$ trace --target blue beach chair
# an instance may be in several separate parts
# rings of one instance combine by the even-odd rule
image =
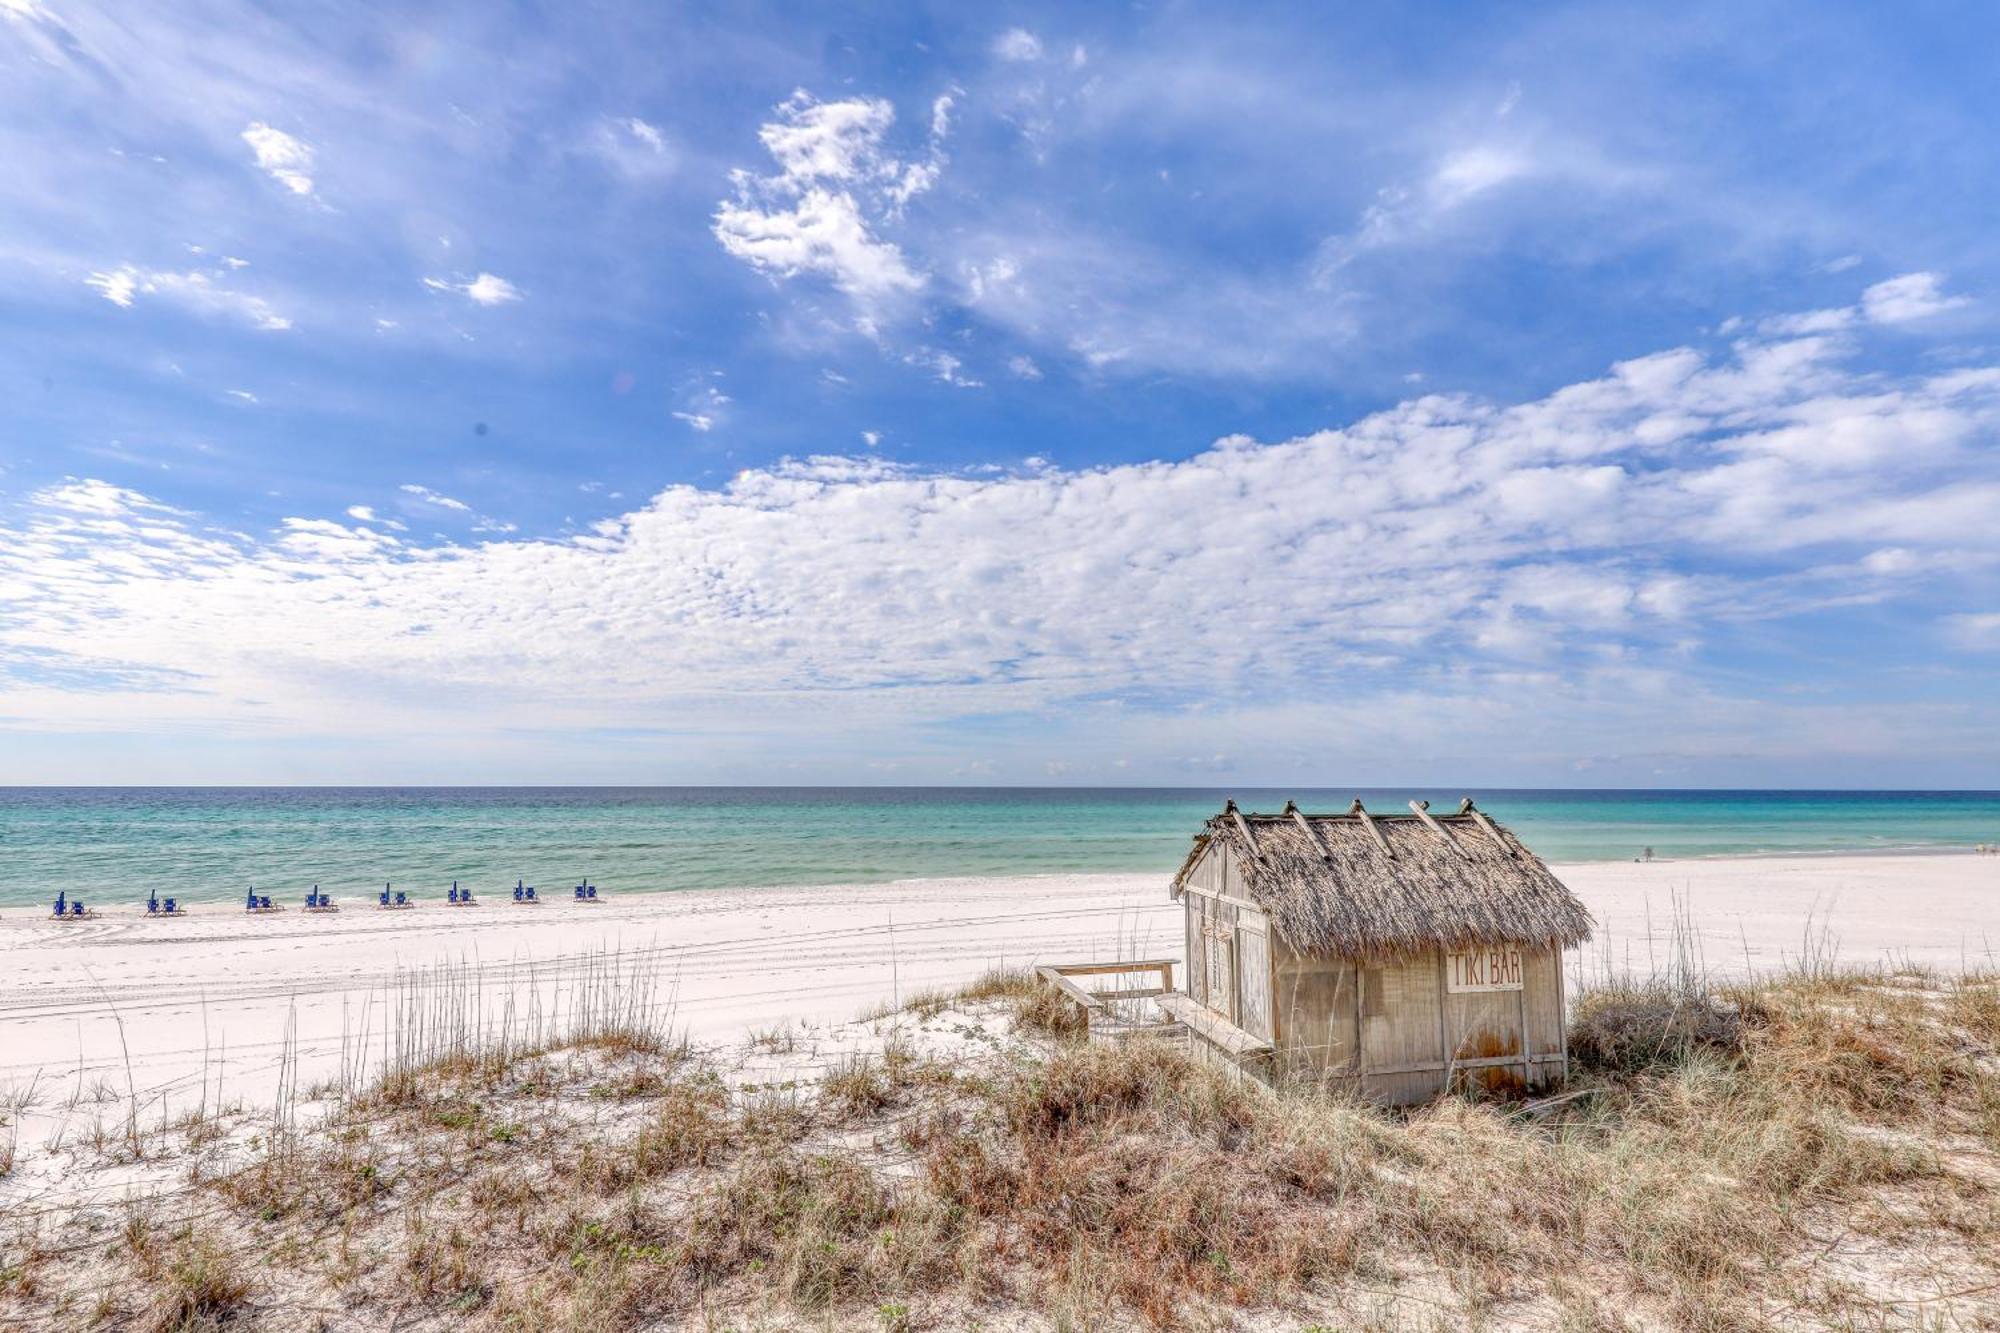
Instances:
[[[518,905],[525,904],[538,904],[540,900],[537,896],[535,886],[529,886],[518,880],[513,892],[513,902]]]
[[[453,906],[463,907],[476,905],[472,890],[468,888],[461,890],[454,879],[448,895],[448,903]]]
[[[146,916],[151,917],[163,917],[183,915],[177,904],[177,900],[171,897],[161,901],[156,890],[150,890],[146,906]]]
[[[586,880],[575,887],[574,898],[575,902],[590,903],[598,902],[597,893],[597,887]]]
[[[53,905],[52,918],[57,919],[65,919],[67,914],[66,891],[60,891]]]

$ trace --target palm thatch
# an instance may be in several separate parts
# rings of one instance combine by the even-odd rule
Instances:
[[[1232,801],[1204,827],[1172,886],[1177,899],[1202,858],[1223,846],[1232,849],[1247,897],[1266,912],[1278,932],[1299,952],[1343,956],[1386,956],[1502,945],[1570,947],[1589,939],[1594,922],[1583,905],[1514,834],[1478,811],[1468,797],[1458,814],[1415,813],[1385,817],[1368,814],[1357,799],[1346,815],[1303,814],[1290,802],[1280,815],[1240,813]]]

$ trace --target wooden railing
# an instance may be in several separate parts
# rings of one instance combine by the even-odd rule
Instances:
[[[1041,965],[1036,971],[1041,980],[1055,988],[1082,1008],[1088,1022],[1099,1022],[1113,1018],[1108,1002],[1152,998],[1173,993],[1174,960],[1134,960],[1127,961]],[[1080,984],[1075,978],[1096,978],[1151,973],[1157,980],[1157,985],[1093,988]]]

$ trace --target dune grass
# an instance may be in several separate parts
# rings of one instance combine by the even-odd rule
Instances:
[[[1980,1326],[2000,1318],[2000,990],[1994,979],[1817,972],[1733,988],[1623,983],[1584,994],[1574,1006],[1578,1097],[1544,1114],[1463,1098],[1395,1114],[1322,1092],[1279,1095],[1227,1080],[1162,1043],[1086,1044],[1025,974],[995,972],[957,993],[912,997],[911,1019],[984,1016],[1033,1035],[977,1060],[928,1054],[923,1033],[902,1024],[878,1050],[844,1055],[806,1080],[745,1088],[607,996],[584,1021],[499,1053],[425,1042],[312,1129],[272,1127],[249,1159],[201,1176],[184,1196],[133,1205],[121,1243],[74,1248],[39,1222],[17,1226],[0,1257],[0,1320],[28,1327],[284,1328],[283,1310],[339,1309],[344,1327],[447,1326],[604,1332],[658,1327],[1119,1328],[1516,1326],[1720,1330],[1789,1325],[1868,1328]],[[253,1267],[220,1260],[214,1236],[240,1237],[265,1258]]]

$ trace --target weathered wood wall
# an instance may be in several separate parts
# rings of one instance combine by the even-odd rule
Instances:
[[[1560,950],[1522,950],[1521,990],[1448,992],[1445,955],[1435,951],[1401,958],[1358,960],[1301,953],[1271,931],[1264,914],[1249,903],[1230,848],[1222,845],[1200,860],[1186,880],[1187,992],[1192,999],[1276,1047],[1275,1056],[1251,1074],[1286,1081],[1351,1081],[1370,1099],[1395,1105],[1425,1101],[1450,1087],[1476,1083],[1502,1093],[1524,1092],[1564,1076],[1564,1002]]]

